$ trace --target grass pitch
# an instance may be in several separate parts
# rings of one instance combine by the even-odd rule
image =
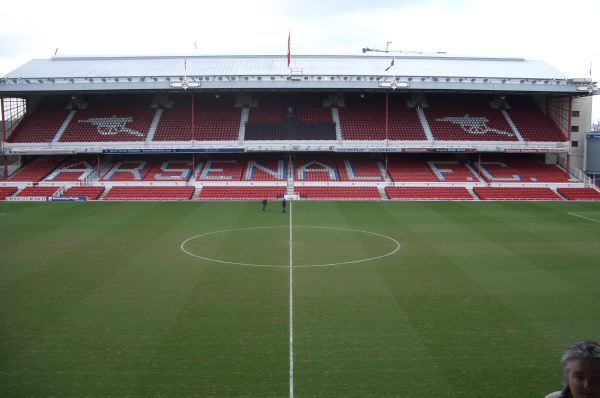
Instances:
[[[289,267],[292,263],[294,397],[537,397],[560,388],[559,358],[567,343],[582,339],[600,340],[600,205],[580,203],[474,203],[298,202],[292,204],[292,248],[290,252],[289,213],[283,215],[275,202],[263,213],[258,202],[222,203],[0,203],[0,397],[116,397],[127,396],[152,397],[289,397]]]

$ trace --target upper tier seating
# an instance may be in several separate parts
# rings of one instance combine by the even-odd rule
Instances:
[[[36,159],[21,169],[15,174],[7,179],[8,181],[23,182],[37,182],[42,180],[56,168],[65,158],[64,156],[43,156]]]
[[[336,135],[335,126],[332,120],[327,122],[317,122],[295,123],[290,125],[290,139],[295,140],[336,140]]]
[[[283,197],[286,191],[286,187],[282,186],[206,186],[201,189],[199,197],[200,200],[256,200],[265,199],[274,200]]]
[[[510,188],[488,187],[474,187],[473,190],[481,200],[561,200],[561,198],[549,188]]]
[[[280,122],[267,123],[265,122],[246,123],[245,136],[245,140],[288,140],[290,137],[287,124]]]
[[[229,141],[238,140],[239,136],[241,113],[241,108],[234,107],[234,98],[231,96],[222,95],[217,98],[200,96],[196,102],[196,106],[195,131],[193,139],[201,141]]]
[[[192,140],[192,104],[191,95],[178,94],[180,95],[170,95],[169,100],[173,102],[172,107],[164,109],[153,139],[155,141],[188,141]],[[194,109],[196,107],[194,102]]]
[[[245,140],[336,140],[335,127],[330,109],[322,106],[322,97],[318,95],[297,94],[297,95],[287,95],[271,96],[267,95],[257,96],[258,106],[250,108],[249,118],[246,127]]]
[[[562,142],[567,140],[550,117],[546,116],[532,98],[528,96],[510,96],[507,100],[511,108],[507,111],[525,141],[541,141]]]
[[[87,108],[76,111],[73,118],[60,138],[60,142],[110,142],[133,141],[144,141],[157,110],[150,108],[152,98],[147,95],[112,95],[98,95],[86,97]]]
[[[340,123],[344,140],[386,140],[385,121],[385,97],[377,95],[367,95],[363,97],[356,95],[346,95],[346,106],[339,108]],[[418,116],[416,109],[406,107],[406,97],[397,95],[390,95],[388,105],[388,140],[426,140],[426,136]]]
[[[260,96],[256,96],[257,105],[250,108],[248,119],[246,126],[245,137],[246,140],[285,140],[289,139],[289,134],[288,127],[285,116],[285,103],[287,96],[283,96],[280,98],[273,96],[264,95]]]
[[[294,121],[291,131],[291,139],[296,140],[336,140],[335,126],[333,120],[331,108],[323,106],[323,99],[321,95],[297,95],[291,103],[294,107]]]
[[[313,199],[340,200],[381,200],[381,195],[376,187],[334,187],[326,186],[328,187],[318,186],[296,186],[294,192],[304,198]]]
[[[429,125],[435,140],[492,141],[514,141],[518,140],[501,111],[492,109],[489,103],[489,98],[485,96],[445,95],[432,95],[427,97],[429,108],[424,110]]]
[[[0,187],[0,200],[4,200],[8,197],[13,195],[17,190],[17,187]]]
[[[108,200],[190,200],[194,192],[194,187],[190,186],[115,186],[110,189],[103,199]]]
[[[389,198],[393,200],[473,200],[473,198],[466,188],[462,187],[386,187],[385,190]]]
[[[69,100],[66,96],[48,96],[41,101],[37,106],[27,112],[27,114],[10,136],[7,141],[13,143],[34,143],[51,142],[69,114],[65,107]]]
[[[230,95],[194,95],[193,102],[191,95],[179,94],[169,96],[169,101],[173,101],[173,106],[164,110],[153,140],[158,141],[187,141],[191,140],[204,141],[229,141],[238,140],[241,115],[241,109],[234,106],[234,97]],[[192,103],[194,109],[192,114]]]
[[[54,195],[59,189],[59,187],[46,187],[35,186],[31,187],[27,187],[17,194],[17,196],[22,197],[50,197]]]
[[[553,183],[570,182],[564,170],[553,164],[545,164],[534,158],[520,155],[514,156],[507,155],[499,156],[488,155],[481,162],[481,166],[480,173],[485,180],[492,182],[551,182]],[[477,169],[479,166],[479,162],[473,162],[473,168]]]
[[[600,192],[592,188],[557,188],[558,193],[568,200],[577,201],[600,201]]]
[[[89,200],[97,200],[105,190],[105,187],[101,186],[75,186],[77,187],[72,187],[66,191],[60,196],[65,197],[85,197]]]

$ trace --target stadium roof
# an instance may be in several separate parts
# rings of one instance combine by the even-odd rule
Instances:
[[[152,90],[171,89],[185,80],[186,88],[243,90],[282,89],[338,90],[351,89],[389,89],[392,82],[397,82],[393,89],[413,90],[525,91],[530,92],[588,94],[580,86],[589,82],[575,82],[542,61],[503,57],[460,57],[441,54],[403,55],[294,55],[289,69],[286,55],[173,56],[68,57],[64,56],[32,60],[0,79],[0,92],[90,91],[99,90]]]

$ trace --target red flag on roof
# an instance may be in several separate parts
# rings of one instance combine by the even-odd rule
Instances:
[[[287,64],[288,68],[290,67],[291,59],[291,48],[290,44],[291,40],[291,33],[292,32],[288,31],[287,51]]]

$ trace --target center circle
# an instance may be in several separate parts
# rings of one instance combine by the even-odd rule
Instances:
[[[291,236],[289,232],[289,226],[274,226],[272,227],[252,227],[214,231],[193,236],[181,242],[180,249],[186,254],[196,258],[216,263],[259,267],[321,267],[368,262],[395,254],[400,249],[400,243],[389,236],[373,232],[346,228],[315,226],[293,226]],[[252,259],[252,261],[243,261],[243,259]],[[290,235],[292,238],[290,246]]]

